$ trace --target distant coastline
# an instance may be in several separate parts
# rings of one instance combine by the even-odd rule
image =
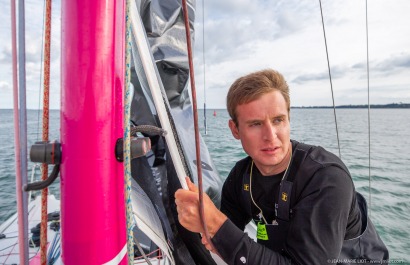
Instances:
[[[410,108],[410,103],[403,103],[399,102],[401,103],[380,104],[370,104],[370,108],[375,109],[406,109]],[[326,109],[333,108],[333,106],[291,106],[292,109]],[[342,109],[359,109],[368,108],[367,104],[363,105],[340,105],[335,107],[335,108]],[[226,110],[226,108],[207,108],[207,110]],[[203,108],[199,108],[199,110],[203,110]]]
[[[370,104],[370,108],[375,109],[406,109],[410,108],[410,103],[405,103],[399,102],[401,103],[380,104]],[[368,107],[367,103],[363,105],[343,105],[335,106],[335,108],[342,109],[359,109],[368,108]],[[291,106],[292,109],[326,109],[333,108],[333,106]],[[207,110],[226,110],[226,108],[207,108]],[[59,109],[49,109],[52,111],[59,111]],[[4,109],[0,108],[0,110],[13,110],[11,109],[4,108],[6,109]],[[203,108],[198,108],[198,110],[203,110]],[[36,109],[27,109],[30,110],[38,110]]]
[[[370,108],[375,109],[387,109],[406,108],[410,108],[410,103],[392,103],[388,104],[370,104]],[[363,105],[343,105],[335,106],[335,108],[348,109],[367,108],[369,108],[367,104]],[[301,109],[322,109],[333,108],[333,106],[295,106],[297,107],[292,107],[290,108]]]

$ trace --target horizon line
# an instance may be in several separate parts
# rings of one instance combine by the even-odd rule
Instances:
[[[369,104],[356,104],[358,105],[348,104],[350,105],[346,105],[328,106],[324,105],[320,106],[321,105],[313,106],[292,106],[289,108],[342,108],[367,108]],[[375,104],[370,104],[370,108],[410,108],[410,103],[405,103],[401,102],[399,103]],[[208,107],[207,110],[213,109],[226,110],[226,107]],[[43,109],[31,108],[27,108],[27,110],[41,110]],[[0,108],[2,110],[13,110],[13,108]],[[60,110],[60,108],[51,108],[48,110]],[[203,108],[199,108],[197,109],[204,110],[204,108]]]

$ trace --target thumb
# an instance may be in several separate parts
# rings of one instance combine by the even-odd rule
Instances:
[[[192,183],[189,177],[186,177],[186,180],[188,187],[189,190],[194,192],[198,192],[198,188],[196,187],[194,183]]]

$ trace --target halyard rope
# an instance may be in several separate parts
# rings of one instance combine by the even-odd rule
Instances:
[[[127,243],[128,263],[129,265],[133,264],[134,260],[134,249],[133,228],[135,224],[134,222],[133,215],[131,200],[131,162],[130,139],[131,135],[130,128],[130,109],[131,101],[130,78],[131,49],[131,38],[130,33],[131,29],[130,10],[130,0],[126,0],[126,14],[125,18],[126,22],[125,41],[125,77],[124,100],[124,138],[123,142],[124,158],[124,167],[125,197],[126,215],[127,237]]]
[[[43,77],[44,79],[43,104],[42,141],[49,141],[49,96],[50,74],[50,49],[51,27],[51,0],[46,0],[45,26],[44,55],[44,73]],[[46,265],[47,261],[47,207],[48,187],[42,189],[41,196],[41,217],[40,240],[40,250],[41,260],[40,258],[41,265]],[[48,164],[42,164],[42,176],[41,178],[44,182],[48,177]]]

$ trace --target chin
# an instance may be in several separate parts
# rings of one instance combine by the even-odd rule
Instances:
[[[277,166],[279,163],[277,159],[274,160],[270,159],[263,159],[259,160],[259,163],[264,166],[271,167]]]

